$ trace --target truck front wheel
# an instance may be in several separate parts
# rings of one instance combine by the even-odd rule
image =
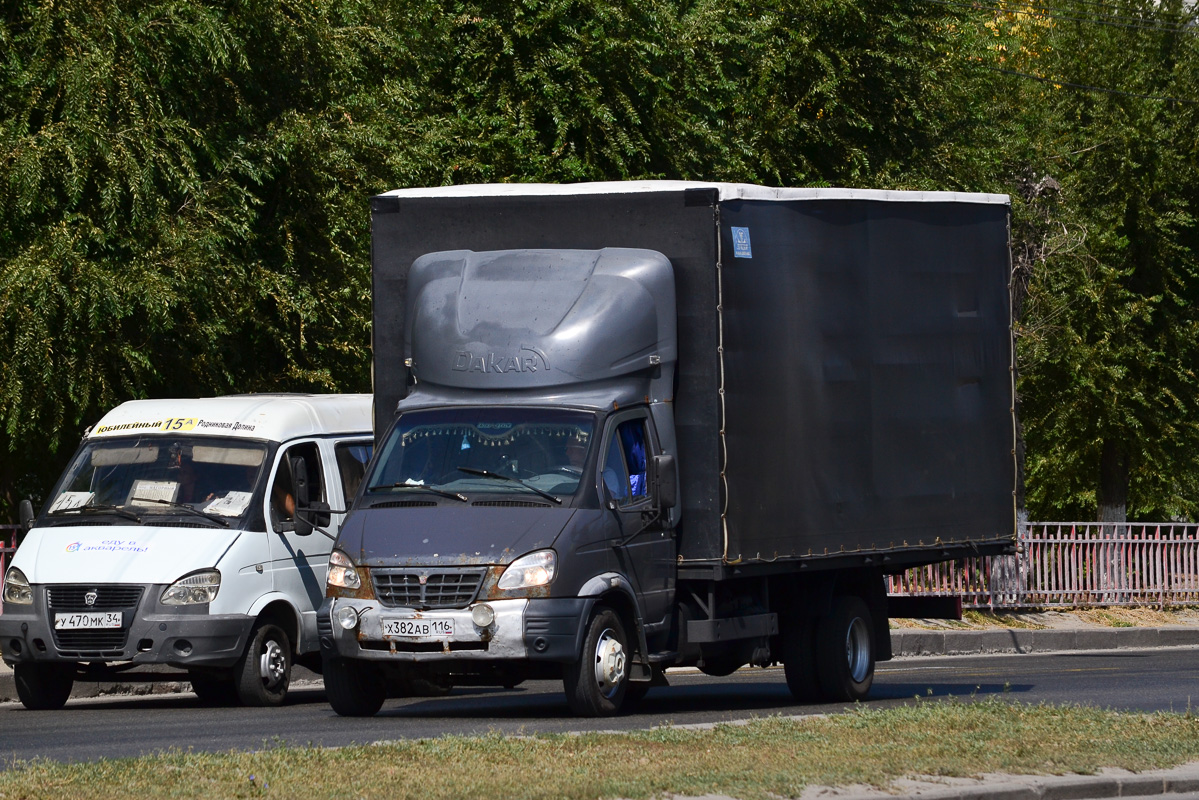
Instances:
[[[191,672],[188,677],[194,693],[203,704],[211,706],[232,706],[240,703],[237,687],[234,683],[231,675]]]
[[[564,668],[564,688],[568,704],[573,712],[581,716],[595,717],[615,715],[621,710],[628,688],[628,678],[632,654],[624,627],[617,613],[611,608],[599,605],[592,616],[578,661]]]
[[[816,668],[818,682],[825,698],[832,702],[865,700],[872,685],[875,665],[872,618],[864,601],[856,596],[842,595],[834,598],[830,613],[818,622],[816,641]]]
[[[381,673],[375,665],[341,657],[335,657],[324,661],[323,677],[327,699],[337,715],[353,717],[369,717],[378,712],[386,699],[387,689]]]
[[[14,680],[18,696],[24,706],[30,710],[55,710],[63,707],[69,697],[73,687],[75,668],[74,664],[23,662],[13,666]]]

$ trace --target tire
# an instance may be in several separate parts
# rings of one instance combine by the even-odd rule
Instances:
[[[816,657],[816,622],[809,616],[796,616],[784,619],[782,629],[781,654],[787,686],[795,700],[804,703],[820,701],[822,694],[817,680]]]
[[[380,672],[373,664],[335,656],[324,661],[323,678],[328,701],[338,715],[350,717],[372,717],[382,707],[387,695],[386,685]]]
[[[817,681],[825,698],[833,702],[854,702],[866,699],[873,681],[875,663],[872,619],[866,604],[858,597],[845,595],[834,598],[831,613],[817,623],[816,660]]]
[[[598,606],[593,614],[585,636],[579,660],[565,667],[563,682],[568,705],[575,714],[588,717],[612,716],[620,712],[629,688],[628,675],[633,653],[623,624],[615,611],[605,606]]]
[[[191,684],[193,693],[197,695],[202,704],[217,707],[239,705],[241,701],[236,687],[231,676],[222,677],[201,673],[189,673],[189,680]]]
[[[22,662],[13,666],[14,680],[18,697],[27,710],[56,710],[64,706],[72,691],[76,666],[73,662],[69,664],[38,662]]]
[[[274,624],[259,622],[252,630],[245,652],[234,670],[234,678],[237,695],[244,705],[258,707],[281,705],[285,698],[290,684],[292,657],[290,641],[282,629]]]

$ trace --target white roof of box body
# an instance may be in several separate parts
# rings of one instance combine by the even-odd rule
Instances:
[[[139,400],[126,402],[107,413],[89,432],[89,438],[131,435],[177,434],[228,436],[280,442],[304,436],[344,433],[370,433],[372,429],[372,396],[368,394],[253,394],[205,398]]]
[[[649,180],[554,184],[521,183],[483,184],[400,189],[387,192],[385,196],[420,198],[451,197],[553,196],[679,191],[690,189],[716,188],[720,200],[735,200],[739,199],[777,201],[812,200],[866,200],[900,202],[954,202],[1000,204],[1010,204],[1009,195],[984,193],[901,191],[843,188],[779,188],[745,184],[686,181]]]

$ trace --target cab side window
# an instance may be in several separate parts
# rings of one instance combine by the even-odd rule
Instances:
[[[335,447],[336,460],[344,494],[344,499],[347,506],[353,499],[365,474],[366,468],[373,451],[373,444],[370,440],[358,442],[346,442],[338,443]]]
[[[290,465],[291,459],[298,457],[303,459],[307,473],[310,502],[325,501],[325,489],[319,451],[315,442],[295,444],[286,449],[277,467],[270,491],[270,514],[273,528],[276,532],[293,529],[296,509],[296,496],[293,477]]]
[[[644,419],[632,419],[619,424],[609,444],[603,471],[603,479],[609,495],[621,505],[636,503],[647,497],[647,435]]]

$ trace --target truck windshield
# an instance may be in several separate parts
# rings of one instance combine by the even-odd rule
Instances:
[[[170,437],[160,436],[89,441],[69,467],[46,512],[53,518],[67,518],[77,515],[110,513],[133,520],[148,515],[200,516],[224,526],[246,515],[266,459],[267,447],[262,443],[235,439]]]
[[[557,409],[472,407],[408,412],[402,415],[386,441],[368,483],[367,495],[389,494],[404,491],[420,491],[467,500],[480,493],[545,494],[561,497],[572,496],[579,487],[595,425],[594,415],[587,412]]]

